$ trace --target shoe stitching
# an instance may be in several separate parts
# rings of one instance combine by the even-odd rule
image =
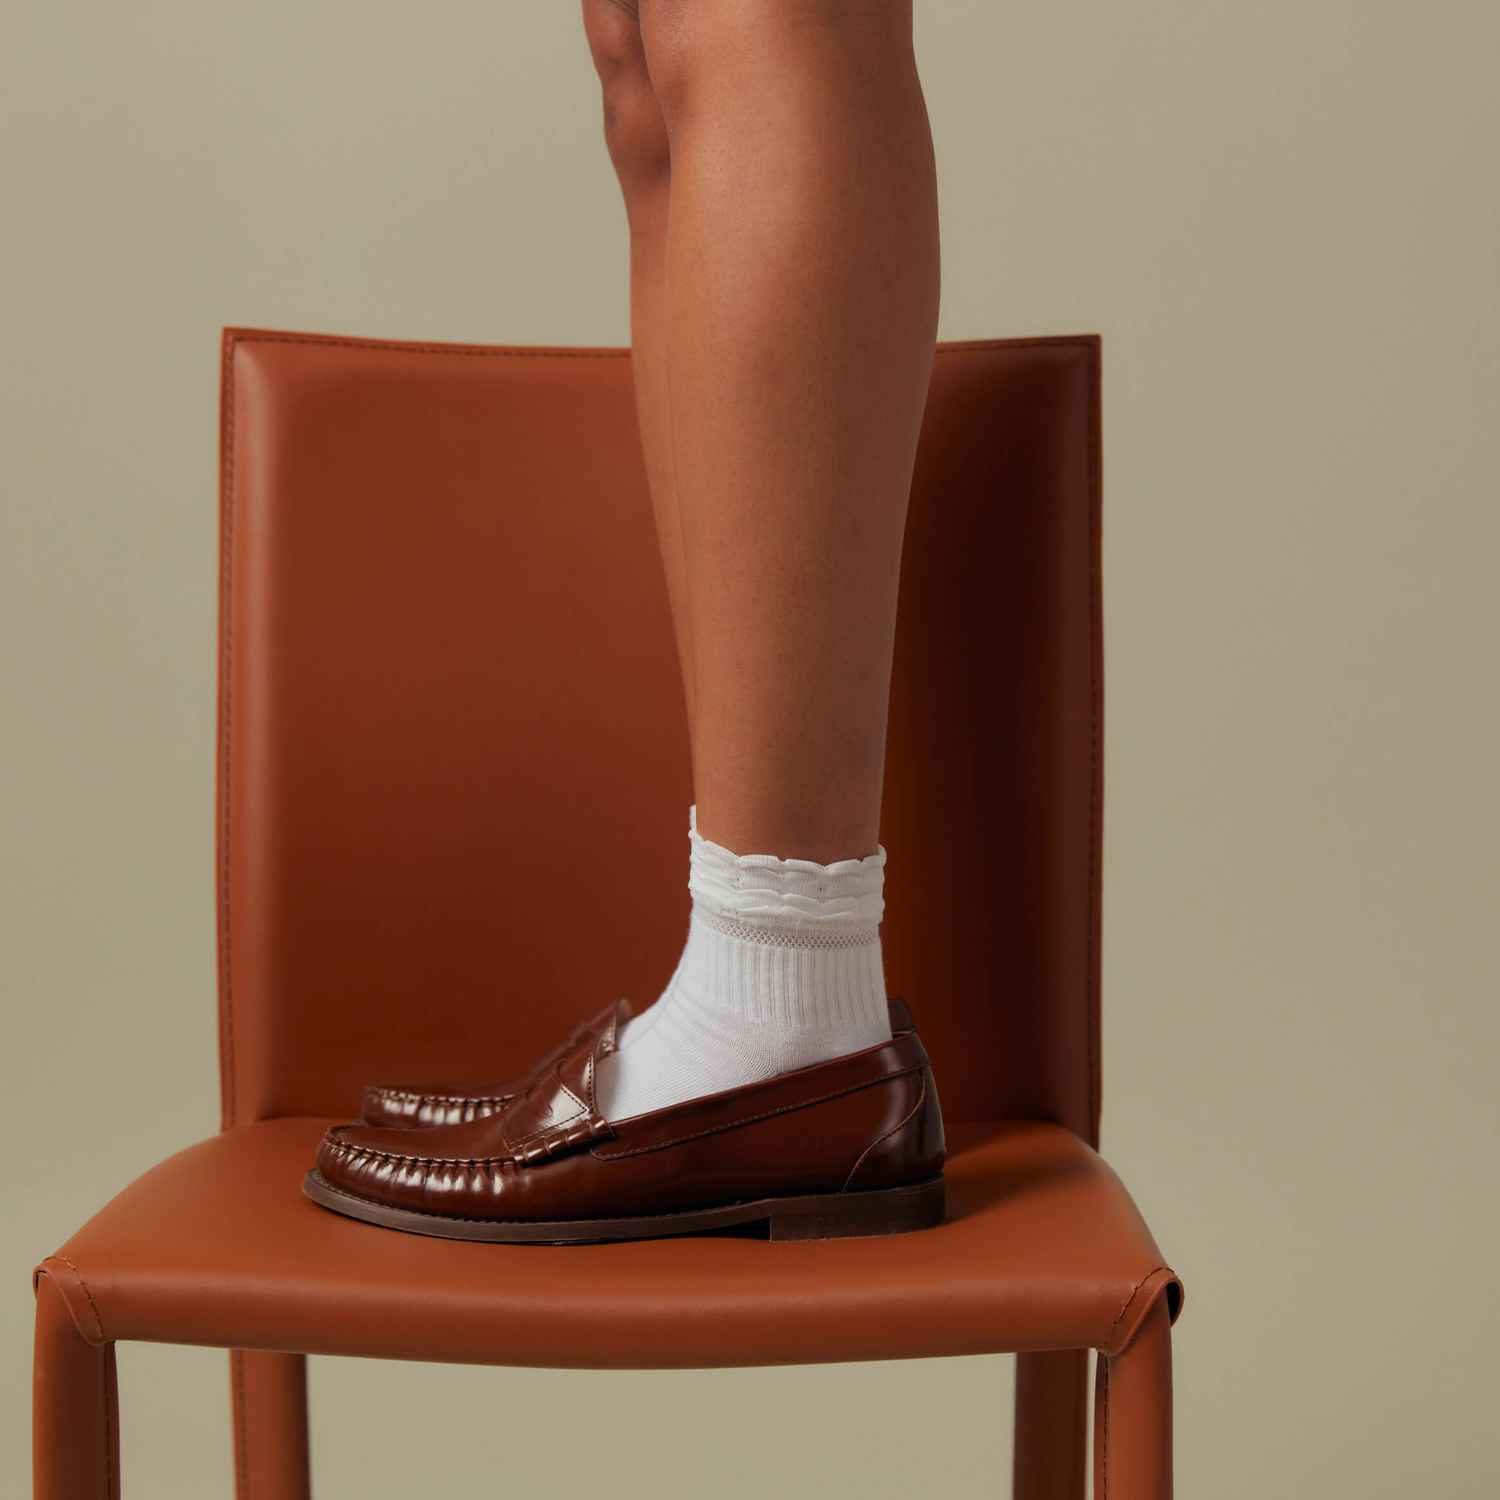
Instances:
[[[446,1105],[483,1104],[502,1105],[517,1096],[513,1094],[490,1095],[421,1093],[382,1086],[372,1086],[370,1092],[377,1099],[388,1101],[411,1101]]]

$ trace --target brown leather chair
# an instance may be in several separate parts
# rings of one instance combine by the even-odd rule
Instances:
[[[907,531],[882,836],[892,859],[884,937],[890,989],[910,1001],[934,1061],[949,1127],[949,1223],[899,1237],[779,1244],[730,1235],[575,1247],[501,1246],[407,1236],[328,1213],[302,1197],[301,1178],[326,1122],[354,1114],[365,1082],[392,1075],[488,1077],[518,1068],[614,995],[653,999],[686,929],[685,822],[691,791],[679,676],[635,427],[626,350],[440,346],[230,329],[223,340],[221,674],[218,839],[222,1132],[163,1162],[121,1193],[37,1270],[35,1455],[40,1500],[118,1493],[114,1344],[127,1339],[229,1348],[240,1500],[285,1500],[308,1493],[305,1356],[310,1353],[552,1367],[707,1367],[1017,1352],[1016,1493],[1030,1500],[1083,1496],[1086,1350],[1097,1349],[1096,1494],[1157,1499],[1170,1494],[1170,1327],[1183,1295],[1128,1194],[1094,1150],[1098,1136],[1102,737],[1099,340],[1073,336],[944,345],[938,354]],[[583,854],[596,846],[632,850],[639,878],[616,889]],[[557,894],[589,907],[599,941],[570,942]]]

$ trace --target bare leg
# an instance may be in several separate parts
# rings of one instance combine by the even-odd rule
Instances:
[[[681,530],[672,478],[667,390],[665,306],[670,163],[666,126],[648,74],[639,20],[632,0],[583,0],[584,23],[603,96],[606,141],[624,199],[630,235],[630,296],[633,376],[642,446],[683,677],[690,739],[694,722],[693,654]]]
[[[877,845],[900,554],[915,448],[931,370],[938,300],[937,197],[930,131],[912,54],[910,0],[640,0],[584,0],[585,23],[605,96],[606,133],[630,220],[632,323],[638,411],[689,708],[700,831],[692,852],[693,919],[679,964],[656,1006],[628,1026],[598,1072],[599,1109],[614,1120],[880,1045],[891,1037],[878,932],[884,853]]]
[[[826,861],[868,853],[877,843],[900,552],[917,437],[931,371],[940,287],[935,177],[930,131],[912,49],[909,0],[640,0],[645,56],[670,137],[671,175],[665,312],[671,447],[685,556],[699,825],[706,837],[733,848]]]

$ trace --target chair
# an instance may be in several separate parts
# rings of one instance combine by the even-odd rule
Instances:
[[[380,1231],[314,1207],[299,1182],[326,1122],[354,1114],[364,1082],[391,1075],[485,1077],[518,1067],[613,996],[653,997],[686,930],[685,818],[691,792],[682,700],[635,424],[627,350],[437,346],[230,328],[223,340],[220,679],[217,854],[222,1132],[161,1163],[116,1197],[36,1271],[35,1493],[40,1500],[119,1493],[114,1344],[141,1339],[230,1349],[239,1500],[288,1500],[309,1494],[305,1356],[310,1353],[550,1367],[708,1367],[1013,1352],[1019,1356],[1015,1492],[1025,1500],[1081,1500],[1088,1349],[1097,1349],[1096,1494],[1139,1500],[1171,1494],[1170,1333],[1183,1293],[1123,1186],[1094,1150],[1098,1138],[1101,794],[1100,347],[1094,336],[944,344],[936,360],[906,539],[882,832],[893,868],[884,932],[890,990],[909,999],[933,1058],[949,1125],[949,1223],[926,1233],[781,1245],[726,1235],[579,1247],[493,1246]],[[561,888],[591,908],[599,942],[572,944],[548,896]],[[640,878],[621,890],[593,876],[584,849],[630,849]]]

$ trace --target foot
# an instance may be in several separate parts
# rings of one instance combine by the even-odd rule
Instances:
[[[774,1239],[889,1233],[932,1226],[943,1219],[943,1128],[930,1062],[912,1031],[856,1053],[612,1123],[601,1114],[596,1084],[619,1044],[619,1017],[580,1043],[504,1114],[462,1124],[409,1131],[346,1125],[327,1132],[304,1186],[307,1196],[326,1208],[385,1227],[457,1239],[567,1243],[691,1233],[764,1222]]]

